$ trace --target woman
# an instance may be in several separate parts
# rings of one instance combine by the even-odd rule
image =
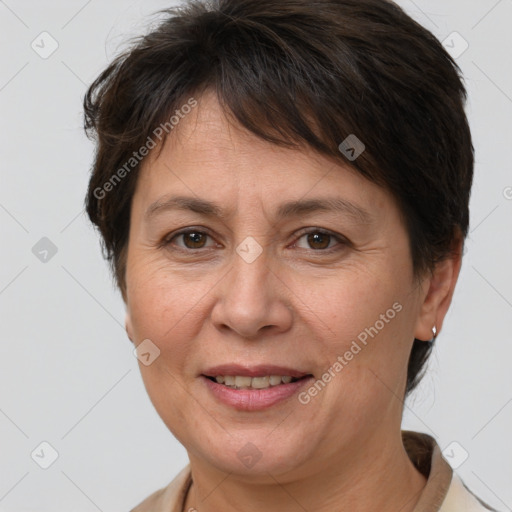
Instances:
[[[85,100],[86,128],[97,139],[97,150],[87,198],[87,213],[100,232],[127,309],[126,330],[135,347],[146,389],[163,422],[187,450],[191,463],[166,487],[146,498],[133,511],[290,511],[294,510],[469,511],[489,510],[452,471],[432,437],[400,429],[404,397],[414,389],[446,315],[458,276],[469,217],[468,206],[473,173],[473,147],[464,108],[466,94],[457,66],[436,39],[392,2],[381,0],[217,0],[212,3],[195,2],[166,12],[166,20],[111,64],[90,87]]]

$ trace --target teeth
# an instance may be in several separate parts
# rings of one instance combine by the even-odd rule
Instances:
[[[239,388],[246,387],[250,387],[251,385],[252,378],[251,377],[243,376],[236,376],[235,379],[235,386]]]
[[[216,382],[232,388],[241,389],[251,388],[256,389],[264,389],[275,386],[292,382],[293,378],[290,376],[279,376],[274,375],[270,376],[251,377],[245,376],[219,376],[215,377]]]
[[[269,377],[267,376],[265,377],[260,377],[252,378],[251,385],[251,387],[258,389],[262,389],[270,387],[269,386]]]
[[[235,377],[233,376],[228,376],[224,377],[224,384],[230,386],[234,386],[235,384]]]
[[[269,382],[271,386],[273,386],[281,384],[282,380],[283,379],[279,376],[270,376],[269,378]]]

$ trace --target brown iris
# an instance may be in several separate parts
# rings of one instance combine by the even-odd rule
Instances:
[[[323,233],[317,232],[315,233],[308,233],[307,238],[308,242],[312,248],[317,249],[325,249],[329,246],[330,240],[330,235]],[[321,246],[315,246],[315,244],[319,244]]]
[[[203,233],[197,232],[190,232],[182,234],[185,244],[188,248],[192,249],[196,249],[204,247],[207,235]],[[191,242],[190,247],[187,243],[187,240]]]

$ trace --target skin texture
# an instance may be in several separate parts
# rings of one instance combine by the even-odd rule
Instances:
[[[426,480],[411,464],[401,442],[400,431],[407,362],[414,338],[430,340],[434,324],[439,332],[460,270],[460,250],[419,282],[414,277],[407,233],[392,195],[348,168],[306,149],[282,148],[257,138],[228,119],[212,93],[204,93],[197,106],[172,132],[158,157],[154,151],[143,163],[132,205],[126,276],[127,333],[135,346],[148,338],[160,348],[160,355],[150,366],[139,365],[147,391],[164,423],[189,452],[193,482],[184,511],[192,507],[200,511],[319,511],[335,510],[368,511],[412,511]],[[295,396],[264,411],[238,411],[215,400],[200,376],[210,366],[227,363],[250,365],[270,363],[294,368],[321,378],[364,329],[374,325],[397,302],[403,307],[308,404],[302,405]],[[274,216],[279,205],[288,200],[339,197],[368,211],[368,222],[341,212],[317,212],[279,220]],[[162,210],[148,218],[144,215],[150,205],[174,193],[214,201],[226,211],[222,219],[176,210]],[[249,235],[262,246],[263,253],[250,264],[235,251]],[[252,468],[244,466],[236,453],[250,441],[263,455]],[[171,237],[185,227],[208,234],[198,241],[186,236]],[[313,238],[303,233],[317,228],[332,233],[333,237]]]

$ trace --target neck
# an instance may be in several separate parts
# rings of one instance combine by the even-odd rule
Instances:
[[[309,465],[314,469],[304,473],[305,477],[289,480],[287,484],[280,483],[286,478],[272,476],[267,483],[251,483],[205,465],[201,460],[190,458],[193,483],[186,500],[184,511],[212,512],[220,510],[227,512],[259,512],[264,509],[271,512],[289,512],[306,509],[311,512],[325,512],[334,510],[356,512],[373,512],[376,508],[382,512],[412,512],[426,483],[426,478],[414,467],[405,450],[400,435],[384,443],[381,439],[365,440],[364,449],[358,448],[349,454],[344,453],[342,458],[337,454],[337,459]],[[349,465],[339,460],[349,460]]]

